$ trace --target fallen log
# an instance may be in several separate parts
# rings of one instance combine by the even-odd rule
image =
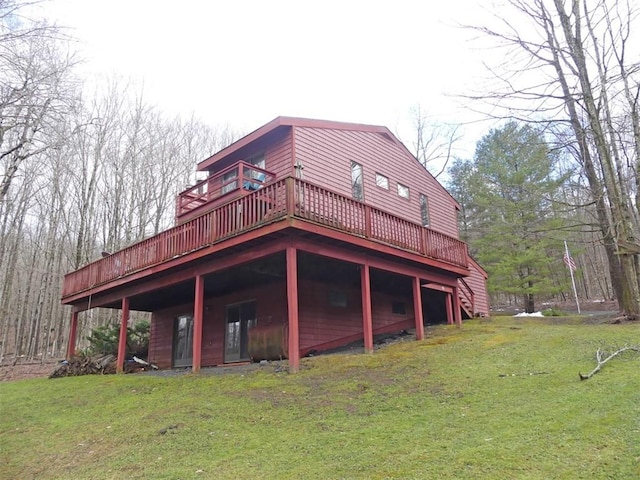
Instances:
[[[153,370],[158,370],[158,369],[157,365],[148,362],[135,356],[133,356],[133,361],[143,366],[144,367],[148,367],[152,369]]]

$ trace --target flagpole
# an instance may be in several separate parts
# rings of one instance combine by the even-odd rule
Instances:
[[[571,257],[569,253],[568,246],[566,240],[564,240],[565,252],[565,257],[567,260],[567,266],[569,269],[572,283],[573,291],[577,307],[578,314],[581,314],[577,293],[571,260]]]

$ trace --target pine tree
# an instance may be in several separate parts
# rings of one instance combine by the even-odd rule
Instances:
[[[550,233],[557,229],[562,221],[553,214],[553,198],[564,179],[556,172],[557,154],[550,150],[541,132],[528,125],[521,126],[514,121],[501,128],[493,130],[478,143],[474,158],[474,171],[466,181],[472,187],[473,225],[474,235],[469,236],[480,263],[489,271],[489,291],[507,293],[522,297],[524,310],[529,313],[535,310],[535,296],[557,293],[561,287],[553,283],[552,269],[557,268],[557,242]]]

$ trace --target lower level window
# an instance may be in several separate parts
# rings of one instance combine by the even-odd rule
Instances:
[[[329,305],[333,307],[347,307],[348,305],[347,295],[345,291],[341,290],[330,290],[328,297]]]
[[[406,315],[406,306],[405,302],[398,301],[394,301],[393,303],[392,301],[392,312],[393,314],[402,315]]]

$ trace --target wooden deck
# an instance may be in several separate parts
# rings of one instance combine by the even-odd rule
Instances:
[[[288,177],[267,185],[239,198],[219,206],[199,216],[85,266],[65,276],[62,295],[63,299],[95,287],[182,256],[239,234],[285,218],[297,218],[382,244],[388,245],[465,269],[468,267],[467,246],[462,241],[422,226],[314,184],[294,178]]]

